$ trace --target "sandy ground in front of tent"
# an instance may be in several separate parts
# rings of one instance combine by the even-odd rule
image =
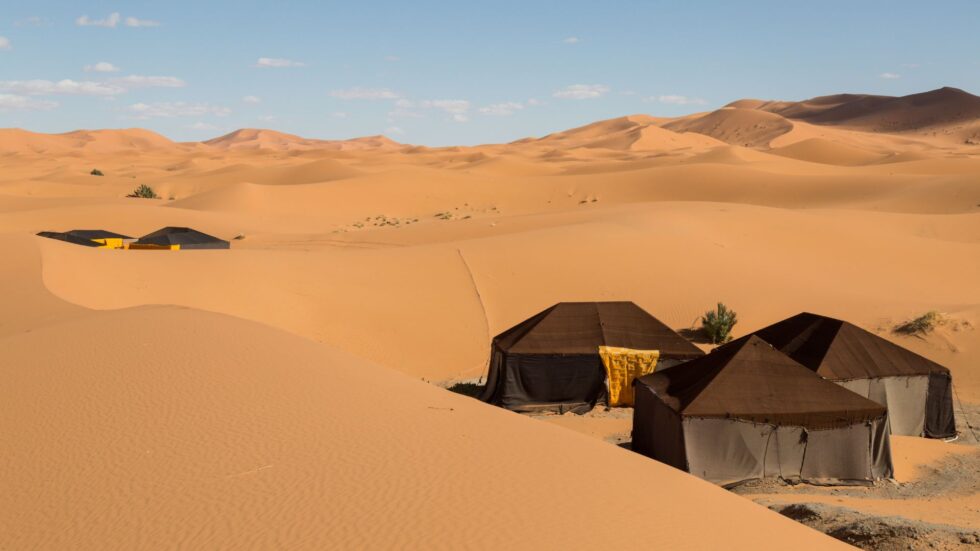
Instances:
[[[436,387],[485,375],[490,337],[559,300],[632,300],[675,329],[691,327],[702,312],[722,300],[740,314],[735,336],[806,309],[847,319],[951,368],[960,407],[976,411],[980,394],[980,151],[941,135],[893,135],[799,124],[775,141],[744,147],[702,134],[672,132],[662,120],[638,115],[513,144],[433,149],[377,141],[310,146],[266,133],[233,136],[218,144],[177,144],[142,131],[108,131],[67,138],[0,130],[0,241],[5,251],[0,279],[11,292],[0,311],[0,367],[4,374],[3,456],[2,530],[11,547],[98,547],[111,535],[118,544],[139,548],[174,539],[207,548],[217,541],[281,547],[386,546],[400,540],[452,548],[461,538],[500,547],[637,544],[633,535],[617,528],[636,521],[689,547],[824,548],[830,540],[751,502],[795,498],[788,490],[738,496],[616,447],[628,433],[629,417],[616,414],[538,420],[503,412]],[[229,251],[119,251],[90,249],[33,236],[38,231],[97,227],[139,236],[166,225],[186,225],[225,238],[241,235]],[[795,492],[870,512],[977,525],[976,487],[969,493],[922,495]],[[967,443],[895,442],[899,476],[924,479]],[[946,322],[922,338],[895,335],[892,326],[932,309],[944,313]],[[151,185],[162,199],[124,198],[138,184]],[[705,516],[726,525],[700,529]]]

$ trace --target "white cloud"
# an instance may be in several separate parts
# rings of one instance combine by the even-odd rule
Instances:
[[[388,100],[400,98],[400,95],[386,88],[368,88],[354,87],[347,89],[340,89],[329,92],[329,96],[345,100]]]
[[[386,127],[383,133],[385,134],[389,134],[400,135],[405,133],[405,132],[402,128],[395,126]]]
[[[588,85],[586,84],[574,84],[553,93],[553,97],[565,99],[592,99],[600,97],[610,91],[610,87],[605,85],[597,84]]]
[[[340,119],[344,119],[348,118],[348,114],[349,113],[337,111],[339,112],[332,112],[331,117]]]
[[[27,111],[50,110],[58,106],[57,102],[46,100],[40,100],[25,96],[10,94],[0,94],[0,111]]]
[[[263,68],[282,68],[301,67],[305,66],[305,63],[297,61],[281,58],[259,57],[254,67]]]
[[[662,95],[658,96],[647,97],[645,101],[656,102],[674,105],[703,105],[707,103],[704,99],[679,95]]]
[[[135,17],[126,17],[124,22],[127,27],[157,27],[161,25],[158,21],[143,19],[139,19]]]
[[[424,116],[422,110],[439,110],[448,114],[456,122],[464,123],[469,121],[469,111],[472,105],[468,100],[454,99],[426,100],[415,101],[403,98],[395,101],[395,108],[387,114],[389,122],[393,122],[399,118],[419,118]]]
[[[916,63],[903,63],[901,66],[904,68],[915,69],[920,68],[922,64]]]
[[[401,118],[419,118],[423,116],[420,112],[416,110],[416,102],[404,98],[395,101],[395,108],[388,113],[388,118],[389,122],[394,122],[394,120]]]
[[[266,115],[257,117],[259,119],[258,120],[266,122],[271,122],[276,120],[276,117],[271,115]]]
[[[889,72],[885,72],[880,74],[879,77],[883,79],[894,80],[894,79],[898,79],[902,76],[901,75],[894,73]]]
[[[73,95],[110,96],[120,94],[126,91],[123,87],[113,84],[90,81],[77,81],[66,79],[57,82],[44,80],[10,81],[0,81],[0,89],[20,94],[31,95]]]
[[[225,107],[202,103],[170,102],[158,102],[150,104],[140,103],[133,104],[127,107],[126,111],[136,119],[191,117],[210,115],[222,117],[230,114],[231,110]]]
[[[439,109],[450,115],[455,122],[467,122],[469,119],[467,114],[470,108],[470,101],[454,99],[452,100],[427,100],[420,103],[422,107]]]
[[[87,65],[82,69],[86,72],[91,72],[110,73],[119,72],[121,69],[109,62],[102,61],[91,65]]]
[[[526,105],[530,107],[533,106],[537,106],[546,105],[546,102],[533,98],[527,100]]]
[[[400,57],[392,55],[384,56],[384,60],[390,62],[395,62],[400,61]]]
[[[256,104],[261,103],[261,99],[259,97],[252,95],[247,95],[242,98],[242,102],[249,104]]]
[[[129,75],[128,76],[115,78],[109,80],[110,83],[119,85],[127,89],[156,87],[161,88],[180,88],[186,86],[186,82],[179,78],[170,76],[157,76]]]
[[[502,103],[493,104],[477,109],[482,114],[496,116],[506,116],[513,115],[515,112],[523,109],[524,105],[518,102],[504,102]]]
[[[121,15],[117,12],[113,12],[104,19],[93,19],[86,15],[81,16],[76,19],[76,26],[90,26],[110,28],[115,28],[121,20]]]
[[[12,45],[9,39],[5,37],[1,36],[0,37],[0,50],[10,50],[12,49]]]
[[[38,27],[42,26],[46,24],[46,20],[42,17],[38,16],[31,16],[18,20],[14,24],[18,27]]]
[[[581,40],[581,39],[575,36],[570,36],[562,40],[563,43],[568,44],[576,44],[582,41]]]
[[[199,121],[193,124],[187,126],[188,129],[199,130],[206,130],[210,131],[213,130],[217,130],[218,127],[212,124]]]

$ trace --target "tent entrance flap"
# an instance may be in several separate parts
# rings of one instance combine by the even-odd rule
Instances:
[[[659,350],[638,350],[620,347],[604,346],[599,346],[598,350],[606,373],[606,380],[608,387],[608,406],[632,406],[634,402],[634,396],[633,381],[637,378],[654,372],[659,358]]]

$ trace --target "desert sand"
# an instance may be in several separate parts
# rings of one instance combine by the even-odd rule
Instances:
[[[462,547],[649,546],[703,548],[824,548],[835,541],[751,501],[826,499],[811,492],[735,495],[603,441],[628,429],[627,416],[537,419],[504,412],[440,388],[485,375],[491,337],[557,301],[630,299],[676,329],[691,327],[702,312],[722,300],[740,314],[735,336],[804,310],[844,318],[948,366],[953,371],[960,443],[896,439],[897,481],[912,484],[931,464],[979,454],[966,422],[980,425],[980,98],[956,89],[941,89],[909,98],[843,95],[796,102],[741,100],[715,111],[673,119],[634,115],[506,144],[443,148],[406,145],[378,136],[338,142],[310,139],[268,130],[245,129],[202,143],[176,143],[144,129],[104,130],[51,135],[0,129],[0,240],[6,252],[0,279],[9,292],[0,314],[3,460],[0,530],[11,548],[100,548],[109,538],[127,548],[156,547],[175,540],[193,548]],[[168,225],[186,225],[234,241],[230,251],[125,251],[92,249],[34,236],[37,231],[100,228],[138,236]],[[834,496],[868,514],[898,514],[930,523],[945,515],[943,491],[924,496],[860,494]],[[964,504],[948,521],[965,528],[980,528],[980,490],[957,486],[955,498]],[[935,309],[945,321],[928,336],[901,336],[891,329],[904,320]],[[125,198],[139,183],[151,186],[161,199]]]

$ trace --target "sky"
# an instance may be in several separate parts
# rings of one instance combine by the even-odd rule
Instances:
[[[714,109],[740,98],[796,100],[842,92],[902,95],[950,86],[980,94],[980,0],[934,2],[867,0],[809,2],[497,0],[493,2],[283,1],[24,1],[0,0],[0,126],[61,133],[77,129],[143,127],[180,141],[204,140],[241,128],[268,128],[312,138],[335,139],[384,134],[400,142],[429,145],[466,145],[506,142],[638,112],[668,117]]]

